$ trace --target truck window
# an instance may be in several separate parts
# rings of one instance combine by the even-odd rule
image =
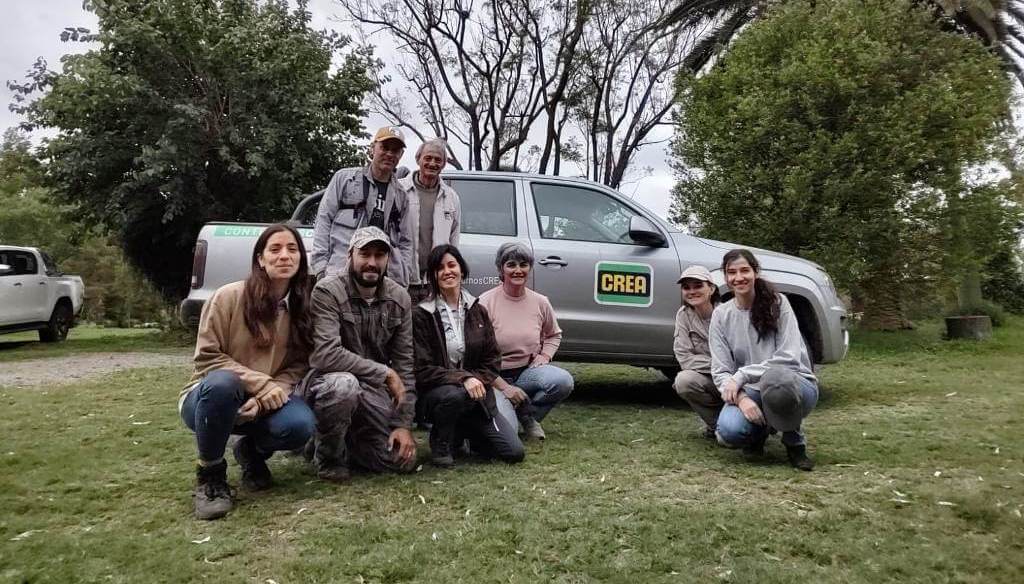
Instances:
[[[637,214],[605,193],[580,187],[539,183],[533,183],[531,187],[541,233],[543,238],[586,241],[606,243],[634,243],[629,236],[629,220]]]
[[[43,262],[46,274],[46,275],[51,276],[55,276],[59,274],[59,270],[56,264],[52,258],[48,254],[44,252],[40,252]]]
[[[0,264],[5,264],[12,267],[14,271],[6,275],[12,276],[37,274],[37,269],[36,260],[33,254],[27,252],[15,251],[10,251],[0,252]]]
[[[514,205],[515,182],[504,180],[451,179],[446,177],[444,181],[458,192],[461,204],[461,233],[509,236],[516,236],[516,223]]]

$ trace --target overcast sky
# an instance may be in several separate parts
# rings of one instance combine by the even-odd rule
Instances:
[[[51,70],[60,70],[60,57],[70,52],[82,52],[88,48],[79,43],[62,43],[58,37],[64,27],[84,27],[95,31],[96,21],[94,15],[83,10],[81,0],[3,0],[5,14],[0,23],[0,79],[21,81],[37,57],[45,58]],[[651,167],[654,171],[651,175],[623,186],[620,190],[663,217],[667,215],[670,200],[670,190],[675,181],[667,162],[667,141],[644,148],[633,162],[635,168]],[[343,33],[347,26],[336,17],[341,12],[333,0],[311,0],[309,4],[315,28],[331,28]],[[8,110],[7,105],[11,102],[12,94],[4,83],[2,106],[0,110],[0,130],[16,125],[21,121],[20,117]],[[669,127],[662,127],[649,140],[666,140],[672,135]],[[413,168],[412,154],[416,146],[414,136],[403,163]],[[364,122],[369,131],[386,122],[372,117]],[[566,173],[576,171],[570,164]]]

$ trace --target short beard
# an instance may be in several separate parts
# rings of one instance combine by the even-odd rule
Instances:
[[[356,272],[351,266],[350,263],[349,272],[353,280],[359,285],[365,288],[376,288],[382,283],[384,276],[381,272],[377,272],[378,277],[376,282],[371,282],[363,278],[361,274]]]

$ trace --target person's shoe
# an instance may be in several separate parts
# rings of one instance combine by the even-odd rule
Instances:
[[[273,482],[271,472],[266,463],[267,456],[258,451],[253,440],[248,436],[244,436],[233,446],[233,454],[242,471],[242,477],[241,481],[244,488],[251,491],[258,491],[265,490],[271,487]]]
[[[233,509],[233,493],[227,482],[226,473],[227,466],[225,461],[221,460],[218,464],[207,466],[197,466],[196,473],[196,484],[193,495],[194,501],[194,514],[197,519],[208,520],[217,519],[223,517]]]
[[[757,461],[761,459],[765,456],[765,443],[766,439],[762,437],[762,439],[742,447],[742,456],[748,461]]]
[[[546,440],[546,435],[542,427],[538,421],[531,416],[520,421],[523,429],[523,433],[526,439]]]
[[[711,426],[703,425],[699,432],[700,438],[707,440],[713,441],[717,440],[716,428]]]
[[[428,439],[431,452],[431,463],[435,466],[448,469],[453,468],[455,465],[450,442],[442,436],[442,433],[435,423],[430,433]]]
[[[814,467],[814,461],[808,457],[806,453],[806,445],[798,445],[796,446],[786,446],[787,456],[791,466],[797,469],[805,471],[812,471]]]
[[[348,467],[344,465],[334,465],[329,467],[317,468],[317,477],[325,481],[341,484],[349,482],[351,479],[351,473]]]

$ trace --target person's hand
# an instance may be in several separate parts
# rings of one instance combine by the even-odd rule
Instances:
[[[542,354],[538,354],[531,362],[529,365],[529,368],[533,368],[545,365],[550,362],[550,358]]]
[[[271,385],[268,389],[264,390],[257,398],[260,406],[264,411],[275,411],[281,408],[288,400],[289,394],[285,389],[277,385]]]
[[[463,381],[463,385],[472,400],[478,401],[484,398],[486,393],[486,388],[480,380],[474,377],[469,377]]]
[[[415,459],[417,446],[416,441],[411,431],[406,428],[397,428],[391,432],[388,441],[388,448],[391,452],[393,457],[402,466],[409,466]]]
[[[528,400],[528,396],[519,386],[510,385],[505,389],[502,392],[516,408],[522,403]]]
[[[236,418],[236,423],[241,424],[253,421],[257,418],[260,410],[260,406],[258,400],[254,397],[250,397],[238,410]]]
[[[723,401],[732,404],[736,404],[739,391],[739,387],[734,379],[730,378],[725,384],[721,392]]]
[[[395,409],[400,407],[405,395],[406,391],[404,384],[398,374],[393,369],[389,368],[385,378],[385,383],[388,391],[392,398]]]
[[[746,419],[750,422],[756,425],[762,426],[766,425],[765,419],[761,410],[756,403],[749,397],[744,395],[739,398],[739,400],[737,404]]]

